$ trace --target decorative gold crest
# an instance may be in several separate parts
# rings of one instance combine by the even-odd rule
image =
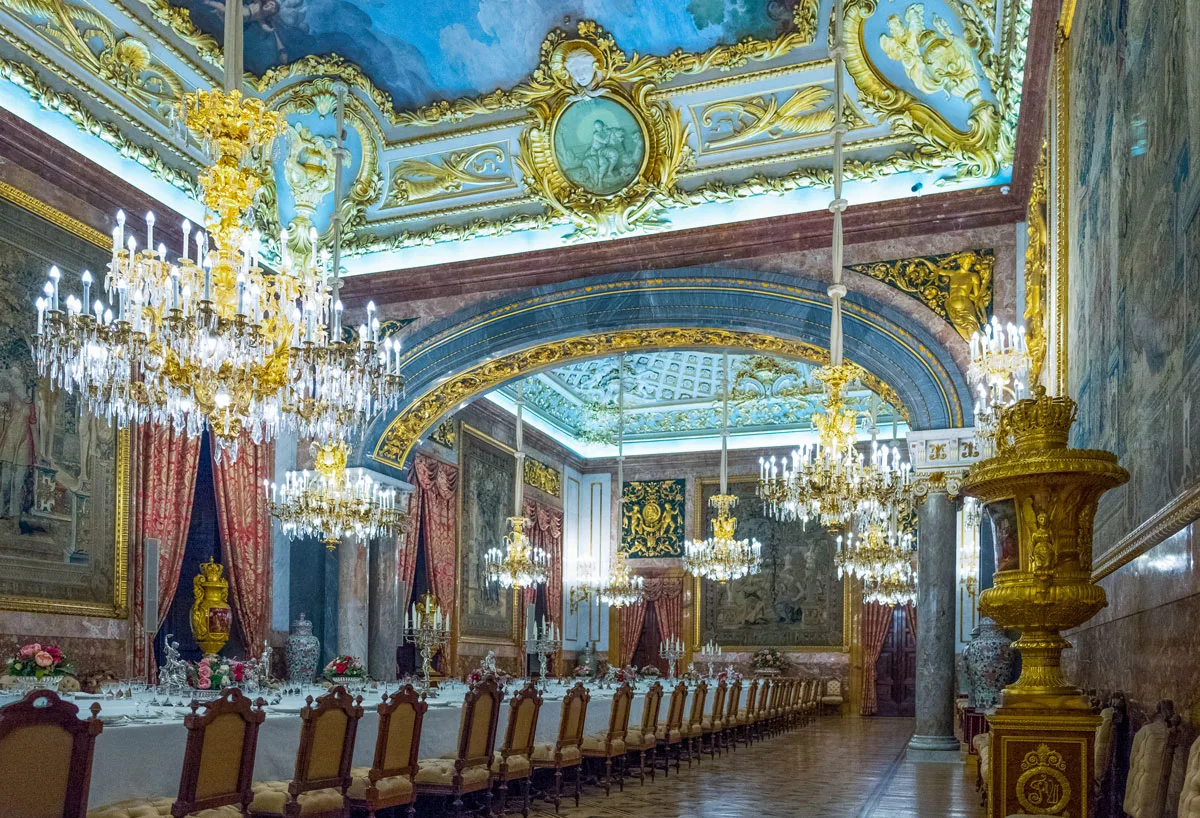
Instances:
[[[649,557],[680,557],[683,553],[684,529],[684,479],[658,481],[626,482],[622,495],[622,549],[630,558]]]
[[[1016,798],[1023,809],[1034,815],[1059,815],[1066,808],[1070,801],[1072,790],[1068,779],[1064,772],[1067,768],[1067,764],[1061,753],[1041,743],[1036,750],[1027,753],[1021,763],[1021,772],[1016,785]]]
[[[528,485],[554,497],[561,496],[562,481],[561,472],[552,466],[531,458],[525,457],[523,471],[523,481]]]
[[[455,448],[457,434],[455,422],[452,420],[447,420],[438,425],[431,435],[431,439],[436,443],[450,449]]]
[[[691,157],[680,111],[661,101],[650,100],[655,87],[644,60],[636,56],[631,61],[594,22],[581,22],[575,39],[558,30],[550,33],[541,50],[549,58],[536,74],[528,104],[535,122],[520,135],[520,153],[514,159],[530,192],[575,226],[574,237],[596,237],[665,226],[655,216],[664,208],[659,199],[673,189],[678,173]]]

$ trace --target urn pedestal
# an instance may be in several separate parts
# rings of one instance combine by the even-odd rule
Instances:
[[[1017,814],[1088,816],[1088,785],[1092,779],[1094,731],[1100,719],[1091,713],[1089,699],[1063,676],[1061,652],[1071,646],[1059,633],[1086,622],[1107,604],[1104,590],[1091,581],[1093,521],[1099,498],[1105,491],[1127,482],[1129,475],[1109,452],[1067,448],[1068,435],[1077,407],[1068,397],[1051,397],[1039,386],[1032,398],[1016,402],[1001,413],[996,432],[996,456],[973,465],[962,487],[963,493],[980,498],[992,530],[996,563],[994,586],[980,594],[980,614],[1022,634],[1013,646],[1021,653],[1021,677],[1003,689],[999,709],[990,716],[992,759],[988,794],[988,815],[997,818]]]

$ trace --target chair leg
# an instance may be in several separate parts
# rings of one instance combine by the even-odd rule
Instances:
[[[606,797],[610,796],[611,791],[612,762],[611,757],[605,759],[604,786]]]
[[[618,783],[620,792],[624,792],[624,783],[627,772],[627,755],[622,755],[618,761]]]
[[[499,796],[497,808],[495,815],[502,816],[505,814],[507,806],[508,790],[508,783],[506,779],[500,782],[499,792]]]
[[[581,785],[581,778],[582,762],[575,766],[575,786],[574,797],[576,806],[578,809],[580,803]]]
[[[562,789],[562,781],[563,777],[561,767],[556,767],[555,772],[555,790],[553,800],[556,815],[558,814],[560,809]]]
[[[407,814],[407,818],[415,818],[416,814],[416,809],[415,805],[416,803],[415,799],[408,805]]]
[[[656,766],[657,746],[650,749],[649,753],[650,757],[650,768],[649,773],[651,781],[654,782],[656,775]]]
[[[453,803],[452,801],[453,815],[457,818],[462,818],[464,804],[460,794],[456,794]]]
[[[522,795],[522,814],[523,818],[528,818],[529,814],[530,794],[530,789],[532,773],[523,780]]]
[[[639,779],[641,786],[645,786],[646,770],[646,751],[642,748],[639,752],[639,762],[638,767],[639,775]]]

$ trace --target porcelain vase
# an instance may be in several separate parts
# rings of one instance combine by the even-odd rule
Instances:
[[[1001,690],[1016,678],[1017,651],[1012,645],[1012,638],[990,618],[981,617],[977,632],[962,652],[970,691],[969,698],[971,704],[978,712],[993,713],[999,705]]]
[[[301,613],[298,619],[292,622],[290,633],[286,647],[286,657],[288,682],[304,684],[312,683],[316,675],[320,651],[320,639],[313,634],[313,623]]]

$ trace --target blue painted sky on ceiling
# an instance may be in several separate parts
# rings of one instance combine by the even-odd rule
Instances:
[[[360,66],[377,85],[391,94],[397,108],[411,108],[437,99],[476,94],[518,84],[537,66],[539,45],[550,30],[584,19],[595,19],[624,49],[664,55],[678,47],[691,52],[750,36],[769,37],[780,31],[789,17],[791,3],[776,0],[491,0],[246,0],[245,68],[256,74],[311,54],[337,54]],[[200,29],[221,39],[224,4],[221,0],[183,0]]]

